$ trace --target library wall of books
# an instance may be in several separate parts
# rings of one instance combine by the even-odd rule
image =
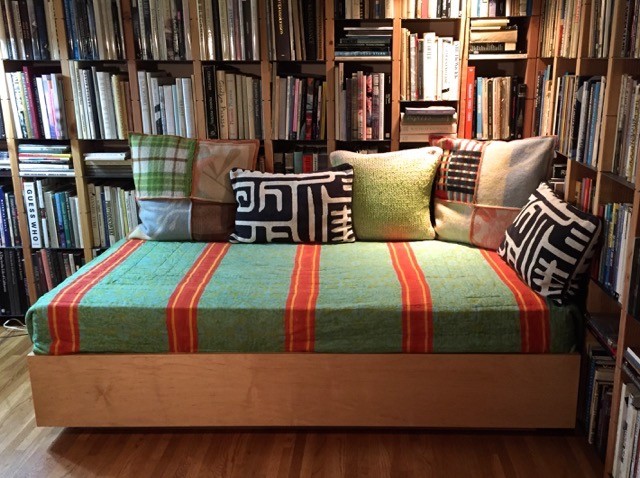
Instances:
[[[328,153],[335,150],[391,151],[433,143],[443,137],[503,140],[551,134],[559,138],[550,184],[570,202],[603,218],[603,246],[591,272],[583,395],[579,423],[604,459],[606,471],[622,477],[637,472],[640,408],[640,182],[637,165],[640,153],[640,0],[351,0],[0,0],[0,303],[0,317],[22,317],[28,305],[138,225],[128,137],[130,132],[229,140],[260,139],[259,169],[271,171],[307,172],[326,167]]]

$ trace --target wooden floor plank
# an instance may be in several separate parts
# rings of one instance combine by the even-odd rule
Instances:
[[[292,478],[307,476],[332,478],[365,476],[384,477],[464,476],[469,477],[602,477],[602,465],[583,437],[570,432],[543,431],[505,432],[422,430],[290,430],[186,429],[158,430],[122,429],[109,430],[42,428],[35,427],[25,356],[31,350],[27,337],[9,337],[0,335],[0,477],[148,477],[263,477]]]

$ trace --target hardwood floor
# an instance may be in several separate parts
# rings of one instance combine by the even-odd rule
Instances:
[[[545,477],[602,477],[602,465],[585,439],[570,432],[507,432],[408,430],[222,430],[218,429],[124,430],[37,428],[33,414],[25,357],[31,347],[27,337],[12,337],[0,331],[0,477],[169,477],[328,477]]]

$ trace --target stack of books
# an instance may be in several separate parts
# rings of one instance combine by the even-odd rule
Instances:
[[[191,60],[190,13],[189,0],[131,0],[131,19],[133,27],[136,58],[143,60]],[[105,3],[104,0],[92,0],[96,2]]]
[[[156,72],[138,71],[139,94],[142,113],[143,133],[148,134],[162,134],[177,135],[192,138],[196,137],[194,109],[193,78],[175,78],[164,72]]]
[[[88,183],[87,187],[91,220],[93,243],[93,248],[104,248],[109,247],[132,232],[135,227],[139,224],[135,199],[135,190],[129,188],[107,185]]]
[[[604,458],[606,447],[611,410],[611,402],[613,387],[613,379],[615,364],[615,359],[611,356],[609,351],[600,346],[590,344],[587,351],[588,361],[587,388],[585,396],[584,413],[584,422],[587,433],[588,442],[595,445],[600,456]]]
[[[268,57],[273,61],[290,61],[321,60],[325,58],[324,46],[325,40],[325,29],[324,25],[325,11],[325,0],[266,0],[267,18]],[[257,26],[254,32],[258,32]]]
[[[394,18],[394,0],[335,0],[335,19],[373,19]]]
[[[7,186],[0,185],[0,247],[17,247],[22,245],[19,229],[17,208],[16,206],[15,195],[11,189]]]
[[[292,151],[281,153],[276,153],[274,160],[274,168],[275,172],[288,173],[306,173],[326,170],[328,167],[328,155],[324,147],[306,147],[302,149],[298,148]]]
[[[610,203],[601,206],[603,222],[604,242],[601,252],[598,273],[598,280],[603,287],[608,290],[618,298],[622,296],[625,284],[624,278],[626,274],[628,241],[631,225],[632,205],[624,203]]]
[[[24,314],[29,306],[29,299],[25,274],[23,256],[22,250],[16,249],[0,249],[0,316],[19,316]]]
[[[10,72],[6,73],[6,79],[17,138],[18,139],[66,139],[68,136],[63,94],[62,75],[58,73],[35,74],[32,66],[23,66],[22,71]]]
[[[616,128],[616,137],[613,156],[614,160],[614,165],[613,172],[633,183],[638,166],[638,156],[640,152],[640,82],[628,75],[621,75],[621,83]]]
[[[403,0],[403,13],[402,18],[412,19],[441,18],[457,18],[461,16],[462,9],[460,0]]]
[[[422,34],[412,33],[407,29],[402,29],[400,90],[401,100],[410,101],[424,100],[431,101],[443,100],[448,101],[458,101],[458,88],[460,73],[460,42],[450,37],[438,37],[433,31]]]
[[[335,53],[336,61],[365,61],[373,59],[378,60],[391,60],[391,46],[393,26],[380,26],[375,24],[369,25],[362,24],[362,26],[345,26],[343,29],[344,35],[339,37],[335,47]]]
[[[112,0],[108,2],[104,0],[64,0],[63,4],[64,10],[64,17],[70,55],[73,59],[82,60],[118,60],[125,59],[125,47],[121,0]],[[161,10],[154,5],[154,10]],[[164,33],[164,23],[162,23],[162,30]]]
[[[74,108],[79,139],[127,139],[133,124],[131,108],[127,108],[131,103],[128,75],[119,71],[104,71],[95,66],[87,67],[81,67],[78,62],[70,61],[70,73],[72,89],[75,100]]]
[[[41,249],[32,253],[32,259],[34,274],[34,279],[38,297],[55,287],[78,270],[85,262],[83,253],[80,251],[61,251],[49,249]]]
[[[540,37],[541,39],[541,56],[546,57],[559,56],[567,58],[576,58],[578,54],[578,45],[580,26],[580,19],[583,14],[583,2],[579,0],[567,0],[563,2],[558,2],[555,0],[545,0],[543,5]]]
[[[128,178],[132,177],[132,163],[129,152],[112,151],[106,152],[92,152],[84,154],[84,158],[85,172],[86,176],[93,177]]]
[[[10,159],[8,151],[0,151],[0,171],[5,171],[10,170]]]
[[[620,56],[624,58],[640,58],[640,23],[637,18],[640,18],[640,0],[626,0],[625,2],[624,10],[623,29]]]
[[[457,127],[457,113],[454,107],[444,107],[430,106],[425,108],[415,107],[407,107],[401,115],[400,130],[400,142],[427,142],[433,145],[439,139],[443,137],[456,137]]]
[[[59,58],[54,11],[54,0],[44,0],[22,2],[3,0],[0,4],[2,11],[0,18],[0,59],[21,60],[54,60]]]
[[[591,3],[591,8],[588,44],[588,56],[591,58],[607,58],[609,54],[611,35],[611,28],[613,17],[614,0],[603,0]]]
[[[470,11],[470,17],[498,17],[521,16],[531,16],[532,14],[533,0],[471,0]]]
[[[228,70],[223,70],[214,65],[203,66],[203,72],[205,91],[205,110],[207,122],[208,137],[214,139],[263,139],[262,114],[262,99],[261,82],[259,78]]]
[[[276,77],[272,85],[272,122],[273,139],[288,140],[324,140],[326,136],[326,81],[321,78],[300,78],[288,76],[286,77]]]
[[[511,25],[509,18],[491,18],[489,19],[471,19],[469,42],[469,52],[477,54],[508,53],[517,53],[518,32],[517,25]]]
[[[552,134],[553,128],[553,118],[554,120],[553,109],[555,104],[554,97],[554,92],[552,91],[553,79],[551,76],[552,68],[550,64],[543,70],[538,72],[537,77],[535,99],[533,132],[534,136],[543,135],[548,135]]]
[[[26,177],[31,176],[50,176],[73,177],[74,173],[70,145],[18,144],[18,150],[19,170],[20,176]]]

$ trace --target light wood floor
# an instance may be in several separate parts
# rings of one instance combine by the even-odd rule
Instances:
[[[25,357],[31,348],[27,337],[8,337],[7,333],[0,332],[0,477],[137,477],[273,477],[292,478],[301,476],[328,477],[533,477],[602,477],[602,465],[582,436],[564,432],[509,432],[370,430],[359,431],[337,430],[276,430],[112,430],[36,428],[33,413]]]

